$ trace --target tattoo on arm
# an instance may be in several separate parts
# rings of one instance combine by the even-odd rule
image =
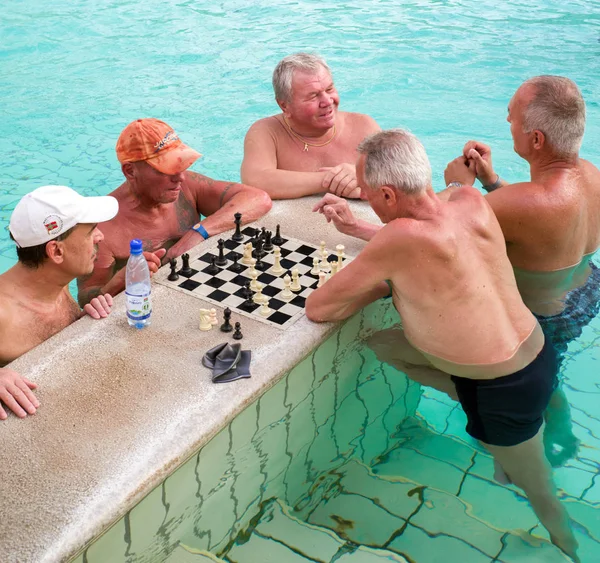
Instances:
[[[224,189],[221,194],[219,202],[219,210],[223,205],[223,203],[225,196],[231,187],[235,186],[235,183],[229,183]]]

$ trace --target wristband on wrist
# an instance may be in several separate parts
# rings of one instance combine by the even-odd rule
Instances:
[[[204,227],[201,223],[198,223],[190,228],[197,232],[203,237],[204,240],[208,239],[210,235],[208,233]]]
[[[494,190],[500,187],[502,183],[502,181],[497,173],[497,177],[496,180],[493,184],[489,185],[482,184],[483,189],[484,189],[489,192]]]
[[[457,187],[461,187],[463,185],[461,182],[453,181],[454,182],[450,182],[446,187],[447,188]]]

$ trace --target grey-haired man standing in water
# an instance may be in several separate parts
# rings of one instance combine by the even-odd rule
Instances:
[[[465,145],[462,155],[450,163],[445,172],[446,183],[457,182],[471,185],[477,177],[488,192],[487,199],[498,219],[506,241],[508,253],[522,298],[538,319],[546,336],[553,342],[562,357],[569,343],[580,336],[584,327],[597,315],[600,305],[600,270],[590,258],[600,246],[600,171],[591,163],[579,157],[585,126],[585,102],[576,84],[564,76],[537,76],[526,81],[518,89],[508,104],[508,118],[515,152],[529,163],[531,180],[510,185],[496,173],[492,164],[491,148],[481,142],[470,141]],[[568,404],[560,389],[553,398],[547,421],[547,452],[555,464],[563,463],[576,454],[577,442],[569,427]]]
[[[278,63],[273,74],[273,86],[277,103],[281,110],[280,114],[261,119],[252,125],[245,138],[241,178],[243,182],[265,190],[274,199],[289,199],[317,193],[329,192],[342,197],[357,198],[359,193],[356,177],[355,163],[358,155],[356,149],[361,140],[366,136],[381,129],[370,116],[358,113],[342,112],[338,110],[340,99],[327,63],[320,56],[304,53],[298,53],[286,57]]]
[[[390,294],[404,326],[382,332],[370,343],[380,359],[400,369],[417,382],[436,387],[459,400],[468,418],[467,432],[486,446],[499,466],[498,478],[508,477],[525,492],[537,516],[549,532],[553,543],[577,561],[577,543],[571,530],[568,515],[558,499],[542,441],[543,415],[555,386],[557,363],[554,348],[545,339],[539,323],[520,298],[500,227],[490,206],[477,190],[468,186],[449,188],[440,199],[432,190],[430,165],[423,146],[413,135],[401,130],[389,130],[371,136],[360,144],[357,174],[362,194],[385,225],[374,234],[369,226],[355,222],[354,234],[370,240],[358,257],[307,298],[306,315],[315,322],[343,320],[375,300]],[[332,206],[330,194],[316,207],[330,219]]]

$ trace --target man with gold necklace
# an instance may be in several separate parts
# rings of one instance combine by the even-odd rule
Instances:
[[[358,198],[360,193],[356,178],[357,145],[367,136],[381,129],[371,117],[363,114],[338,111],[339,95],[335,88],[329,67],[321,57],[304,53],[299,53],[284,58],[277,66],[273,74],[273,84],[276,100],[283,113],[258,120],[250,128],[245,139],[241,177],[243,182],[265,190],[274,199],[286,199],[327,192],[343,197]]]

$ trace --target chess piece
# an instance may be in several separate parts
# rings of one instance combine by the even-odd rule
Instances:
[[[326,243],[325,241],[321,241],[320,244],[320,255],[322,256],[326,251]]]
[[[258,271],[254,270],[250,272],[251,278],[250,286],[249,286],[252,291],[257,291],[258,281],[257,283]]]
[[[280,295],[281,299],[285,300],[286,301],[291,299],[294,297],[294,293],[291,291],[290,287],[291,283],[291,279],[289,275],[286,274],[283,279],[284,287],[283,291]]]
[[[334,261],[330,263],[331,268],[331,272],[330,277],[337,273],[338,271],[338,262],[336,261]]]
[[[319,259],[320,258],[317,257],[313,258],[313,266],[311,270],[310,269],[310,274],[314,275],[318,275],[320,271],[319,260]]]
[[[230,332],[234,329],[233,328],[230,322],[231,314],[232,314],[230,309],[229,308],[225,308],[224,313],[224,322],[219,329],[223,332]]]
[[[192,274],[192,270],[189,265],[189,254],[186,253],[182,255],[182,267],[180,271],[179,272],[181,275],[188,276]]]
[[[317,287],[321,287],[327,280],[327,275],[325,272],[321,271],[319,273],[319,280],[317,286]]]
[[[337,257],[337,271],[341,270],[342,266],[343,268],[343,263],[345,246],[341,244],[336,245]]]
[[[243,266],[242,265],[238,263],[239,258],[239,254],[234,254],[233,259],[233,263],[229,268],[232,272],[237,273],[241,272],[243,270]]]
[[[241,330],[241,324],[238,322],[236,322],[235,325],[235,330],[233,336],[232,334],[233,339],[238,340],[242,339],[243,337]]]
[[[223,239],[219,239],[217,243],[219,253],[217,258],[214,263],[218,266],[223,267],[227,265],[227,260],[224,255],[224,246],[225,242]]]
[[[256,286],[256,292],[253,298],[254,303],[259,304],[261,304],[264,303],[266,299],[268,302],[268,298],[262,294],[263,285],[261,283],[257,283]]]
[[[270,252],[273,250],[274,246],[271,239],[272,239],[272,234],[271,230],[266,232],[265,241],[262,249],[266,251],[266,252]]]
[[[271,242],[272,242],[273,245],[280,246],[285,242],[280,233],[280,227],[279,223],[276,227],[276,233]]]
[[[179,278],[179,273],[178,275],[176,271],[177,265],[177,261],[175,258],[171,258],[169,262],[170,268],[170,273],[168,277],[168,281],[177,281]]]
[[[209,331],[212,329],[212,325],[210,321],[210,311],[207,309],[200,309],[199,315],[200,317],[200,323],[199,327],[201,331]]]
[[[296,292],[300,291],[302,288],[299,281],[299,272],[298,268],[293,268],[292,273],[292,279],[291,283],[290,288],[291,291]]]
[[[209,319],[212,326],[218,325],[217,312],[215,308],[211,308],[209,311],[210,316]]]
[[[249,242],[244,245],[244,253],[242,258],[241,263],[245,265],[249,265],[251,264],[252,256],[252,243]]]
[[[259,310],[259,314],[264,317],[266,317],[270,315],[273,311],[273,310],[269,308],[269,299],[265,298]]]
[[[262,257],[264,257],[266,253],[263,249],[263,240],[259,237],[256,242],[255,249],[252,254],[259,262]]]
[[[281,257],[281,249],[275,245],[274,250],[274,264],[270,271],[275,274],[280,274],[284,272],[285,270],[281,265],[280,261]]]
[[[244,283],[244,287],[243,296],[245,299],[249,299],[252,297],[253,293],[250,287],[251,282],[250,281],[247,281]]]
[[[235,230],[235,232],[233,236],[232,235],[232,240],[236,242],[241,242],[244,238],[241,232],[241,224],[242,214],[238,212],[234,214]]]
[[[326,250],[322,253],[322,257],[320,265],[320,270],[324,272],[329,272],[331,268],[330,264],[328,260],[328,254]]]
[[[205,269],[205,273],[206,273],[213,276],[219,273],[220,270],[216,264],[216,258],[215,256],[211,256],[211,261],[209,266]],[[183,270],[180,272],[183,273]]]
[[[251,258],[250,263],[250,268],[248,272],[248,273],[251,277],[253,274],[254,271],[258,277],[258,269],[257,271],[255,267],[256,263],[256,259],[255,258]]]

